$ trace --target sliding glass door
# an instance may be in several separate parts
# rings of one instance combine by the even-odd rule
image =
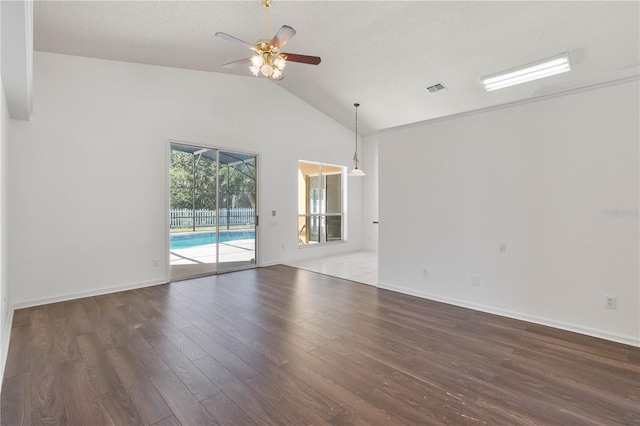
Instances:
[[[255,155],[175,143],[170,144],[170,252],[171,280],[177,280],[254,267],[256,263],[256,167],[257,159]]]
[[[255,236],[256,228],[256,156],[219,150],[218,193],[219,208],[218,235],[218,268],[219,272],[254,267],[256,263],[256,240]]]

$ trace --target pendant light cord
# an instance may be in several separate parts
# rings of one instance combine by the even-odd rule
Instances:
[[[358,168],[359,161],[358,156],[358,107],[361,105],[358,103],[354,103],[355,111],[355,151],[353,159],[355,166],[353,170],[348,173],[349,176],[359,176],[357,177],[365,176],[365,174],[362,170]]]
[[[357,154],[358,131],[358,107],[361,105],[358,103],[354,103],[355,109],[355,147],[354,160],[356,168],[357,168],[359,162]]]

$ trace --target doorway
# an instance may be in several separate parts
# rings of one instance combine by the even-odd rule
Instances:
[[[256,267],[257,185],[257,155],[179,143],[170,143],[170,150],[169,257],[171,281],[175,281],[219,273]]]

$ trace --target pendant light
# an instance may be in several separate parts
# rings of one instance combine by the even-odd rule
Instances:
[[[348,176],[365,176],[365,173],[360,169],[358,167],[359,162],[357,150],[358,146],[358,127],[357,110],[360,105],[359,103],[354,103],[355,109],[355,151],[353,159],[355,166],[355,168],[348,173]]]

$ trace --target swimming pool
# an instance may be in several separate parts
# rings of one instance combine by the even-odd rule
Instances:
[[[205,231],[201,232],[196,232],[173,234],[170,237],[170,249],[181,249],[194,247],[209,244],[214,244],[217,240],[217,236],[215,231]],[[224,230],[220,231],[219,240],[221,242],[226,242],[238,240],[255,239],[255,230],[251,229],[249,230]]]

